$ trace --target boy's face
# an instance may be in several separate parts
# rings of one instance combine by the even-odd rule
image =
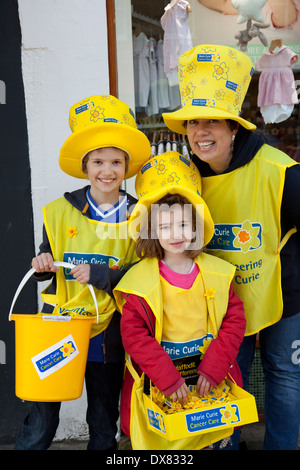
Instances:
[[[116,148],[104,148],[91,151],[86,166],[86,173],[90,181],[92,193],[96,193],[106,195],[119,196],[119,189],[125,177],[125,152]]]

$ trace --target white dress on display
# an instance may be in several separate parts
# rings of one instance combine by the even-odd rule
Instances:
[[[157,65],[156,44],[156,40],[152,37],[150,37],[149,42],[149,59],[150,81],[150,89],[148,105],[146,111],[148,115],[154,115],[159,113],[158,102],[158,96]]]
[[[170,4],[165,7],[165,12],[161,18],[161,24],[164,31],[164,70],[169,81],[170,86],[178,85],[178,60],[180,55],[193,47],[192,42],[191,35],[187,21],[189,15],[188,8],[191,5],[185,0],[172,0]]]
[[[157,43],[157,70],[158,88],[157,93],[158,91],[158,105],[160,109],[170,108],[169,92],[168,87],[169,89],[168,81],[167,77],[164,71],[164,63],[163,44],[163,40],[159,39]]]
[[[147,107],[148,103],[150,88],[150,76],[149,53],[149,41],[146,35],[142,32],[137,36],[133,35],[133,56],[134,74],[135,96],[135,104],[136,108],[141,107]]]

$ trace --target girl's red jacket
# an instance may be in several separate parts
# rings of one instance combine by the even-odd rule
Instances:
[[[142,298],[132,294],[122,294],[126,301],[122,311],[121,324],[121,334],[125,351],[130,355],[132,363],[139,375],[143,372],[148,376],[154,385],[167,396],[179,388],[184,381],[169,356],[155,338],[155,316],[146,301]],[[213,386],[219,384],[227,376],[229,380],[233,380],[242,388],[242,377],[236,359],[246,328],[246,321],[242,302],[230,286],[228,309],[221,326],[218,337],[211,342],[198,368],[198,373],[205,376]],[[121,397],[121,428],[126,435],[130,437],[130,404],[133,379],[130,373],[126,368]]]

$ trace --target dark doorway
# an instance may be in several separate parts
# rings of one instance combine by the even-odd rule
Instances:
[[[1,0],[0,5],[0,138],[1,145],[0,162],[0,190],[1,210],[0,241],[1,253],[0,276],[1,309],[0,316],[0,444],[7,444],[13,441],[28,408],[28,403],[23,402],[15,396],[14,385],[15,378],[14,365],[14,322],[8,322],[8,315],[13,296],[20,281],[29,268],[34,251],[33,224],[31,196],[31,183],[25,103],[21,61],[21,34],[17,0]],[[36,285],[31,281],[21,294],[15,308],[15,313],[31,313],[36,312],[37,302]]]

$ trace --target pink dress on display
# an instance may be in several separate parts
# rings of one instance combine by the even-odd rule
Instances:
[[[293,52],[289,47],[283,45],[277,52],[271,52],[267,49],[262,57],[256,63],[256,70],[261,72],[259,80],[259,85],[257,105],[261,108],[261,113],[264,118],[265,122],[280,122],[288,118],[291,114],[294,108],[294,104],[298,103],[298,99],[292,67],[298,60],[298,55]]]

